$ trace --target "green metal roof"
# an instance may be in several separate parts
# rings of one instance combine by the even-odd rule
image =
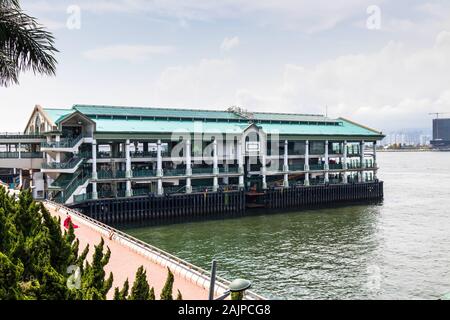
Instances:
[[[186,118],[193,119],[191,118],[206,119],[226,119],[228,120],[239,119],[239,117],[232,113],[224,111],[205,110],[187,109],[154,108],[134,107],[123,107],[105,106],[83,105],[75,105],[73,108],[86,115],[93,116],[129,116],[152,117],[167,118],[165,117],[178,118]]]
[[[68,115],[72,114],[75,111],[72,109],[57,109],[45,108],[43,109],[49,118],[56,124],[63,119]]]
[[[313,135],[382,137],[382,133],[342,118],[334,119],[319,115],[272,113],[264,113],[260,112],[250,113],[251,120],[247,119],[242,115],[229,111],[201,110],[187,109],[150,108],[83,105],[74,105],[72,109],[43,109],[56,124],[72,113],[78,111],[93,120],[96,124],[96,131],[115,133],[121,132],[140,133],[154,133],[191,132],[214,133],[218,132],[241,133],[253,122],[267,133],[277,133],[281,135]]]

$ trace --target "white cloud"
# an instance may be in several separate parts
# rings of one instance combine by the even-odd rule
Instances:
[[[220,48],[224,51],[229,51],[238,46],[239,46],[240,42],[239,37],[235,36],[236,37],[226,37],[222,42]]]
[[[141,45],[113,45],[93,49],[86,51],[83,54],[84,57],[91,60],[103,61],[122,60],[130,62],[138,62],[143,61],[152,56],[156,55],[160,55],[169,54],[173,52],[174,48],[170,46],[163,46]]]
[[[179,106],[213,107],[224,109],[230,105],[237,104],[252,110],[259,110],[307,113],[324,113],[326,105],[331,116],[345,116],[380,129],[425,127],[429,127],[430,121],[429,112],[450,112],[450,58],[450,32],[441,32],[431,47],[413,50],[401,43],[391,42],[380,50],[371,54],[345,55],[310,66],[304,66],[289,64],[284,67],[284,72],[278,86],[264,86],[264,81],[259,81],[257,86],[250,89],[245,88],[252,82],[250,78],[242,78],[242,67],[230,60],[203,60],[198,64],[168,68],[161,76],[156,87],[157,101],[162,105]]]
[[[186,107],[211,108],[218,108],[223,109],[235,103],[235,89],[239,86],[238,75],[238,69],[234,62],[228,59],[203,59],[199,63],[190,65],[170,67],[163,71],[159,79],[154,86],[155,90],[155,103],[160,105]]]

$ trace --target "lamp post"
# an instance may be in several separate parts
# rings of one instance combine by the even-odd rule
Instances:
[[[251,281],[244,279],[236,279],[229,284],[229,289],[222,294],[222,295],[215,299],[216,300],[223,300],[227,298],[227,297],[231,295],[231,300],[243,300],[244,295],[245,291],[251,287]],[[214,300],[214,290],[215,284],[216,272],[217,264],[215,260],[212,261],[211,275],[209,295],[209,300]]]

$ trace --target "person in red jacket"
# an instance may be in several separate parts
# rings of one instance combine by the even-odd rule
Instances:
[[[66,229],[69,229],[70,224],[72,224],[72,225],[74,229],[78,228],[78,226],[74,224],[73,223],[70,216],[69,216],[64,220],[63,224]]]

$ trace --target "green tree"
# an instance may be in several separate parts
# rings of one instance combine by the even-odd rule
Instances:
[[[127,300],[129,288],[129,282],[127,278],[126,281],[125,281],[122,289],[120,291],[118,287],[115,288],[114,296],[114,300]]]
[[[140,266],[137,271],[136,274],[135,280],[132,287],[131,292],[129,299],[132,300],[149,300],[150,298],[150,290],[149,285],[147,281],[146,271],[145,271],[143,266]]]
[[[165,284],[163,288],[160,296],[161,300],[173,300],[173,295],[172,295],[174,279],[174,275],[173,274],[169,268],[167,268],[168,270],[168,275]]]
[[[95,246],[94,253],[92,259],[92,263],[86,262],[86,266],[83,273],[83,277],[81,283],[81,289],[78,293],[78,298],[86,300],[105,300],[108,292],[111,289],[113,281],[113,275],[111,272],[106,280],[105,277],[106,274],[104,268],[108,263],[110,258],[111,252],[108,247],[105,254],[104,251],[104,239],[102,238],[99,244]]]
[[[24,13],[20,7],[18,0],[0,0],[0,86],[7,86],[13,83],[18,85],[19,79],[19,73],[30,70],[37,74],[54,75],[56,71],[56,60],[54,56],[57,50],[54,46],[54,39],[53,35],[42,27],[35,18]]]

